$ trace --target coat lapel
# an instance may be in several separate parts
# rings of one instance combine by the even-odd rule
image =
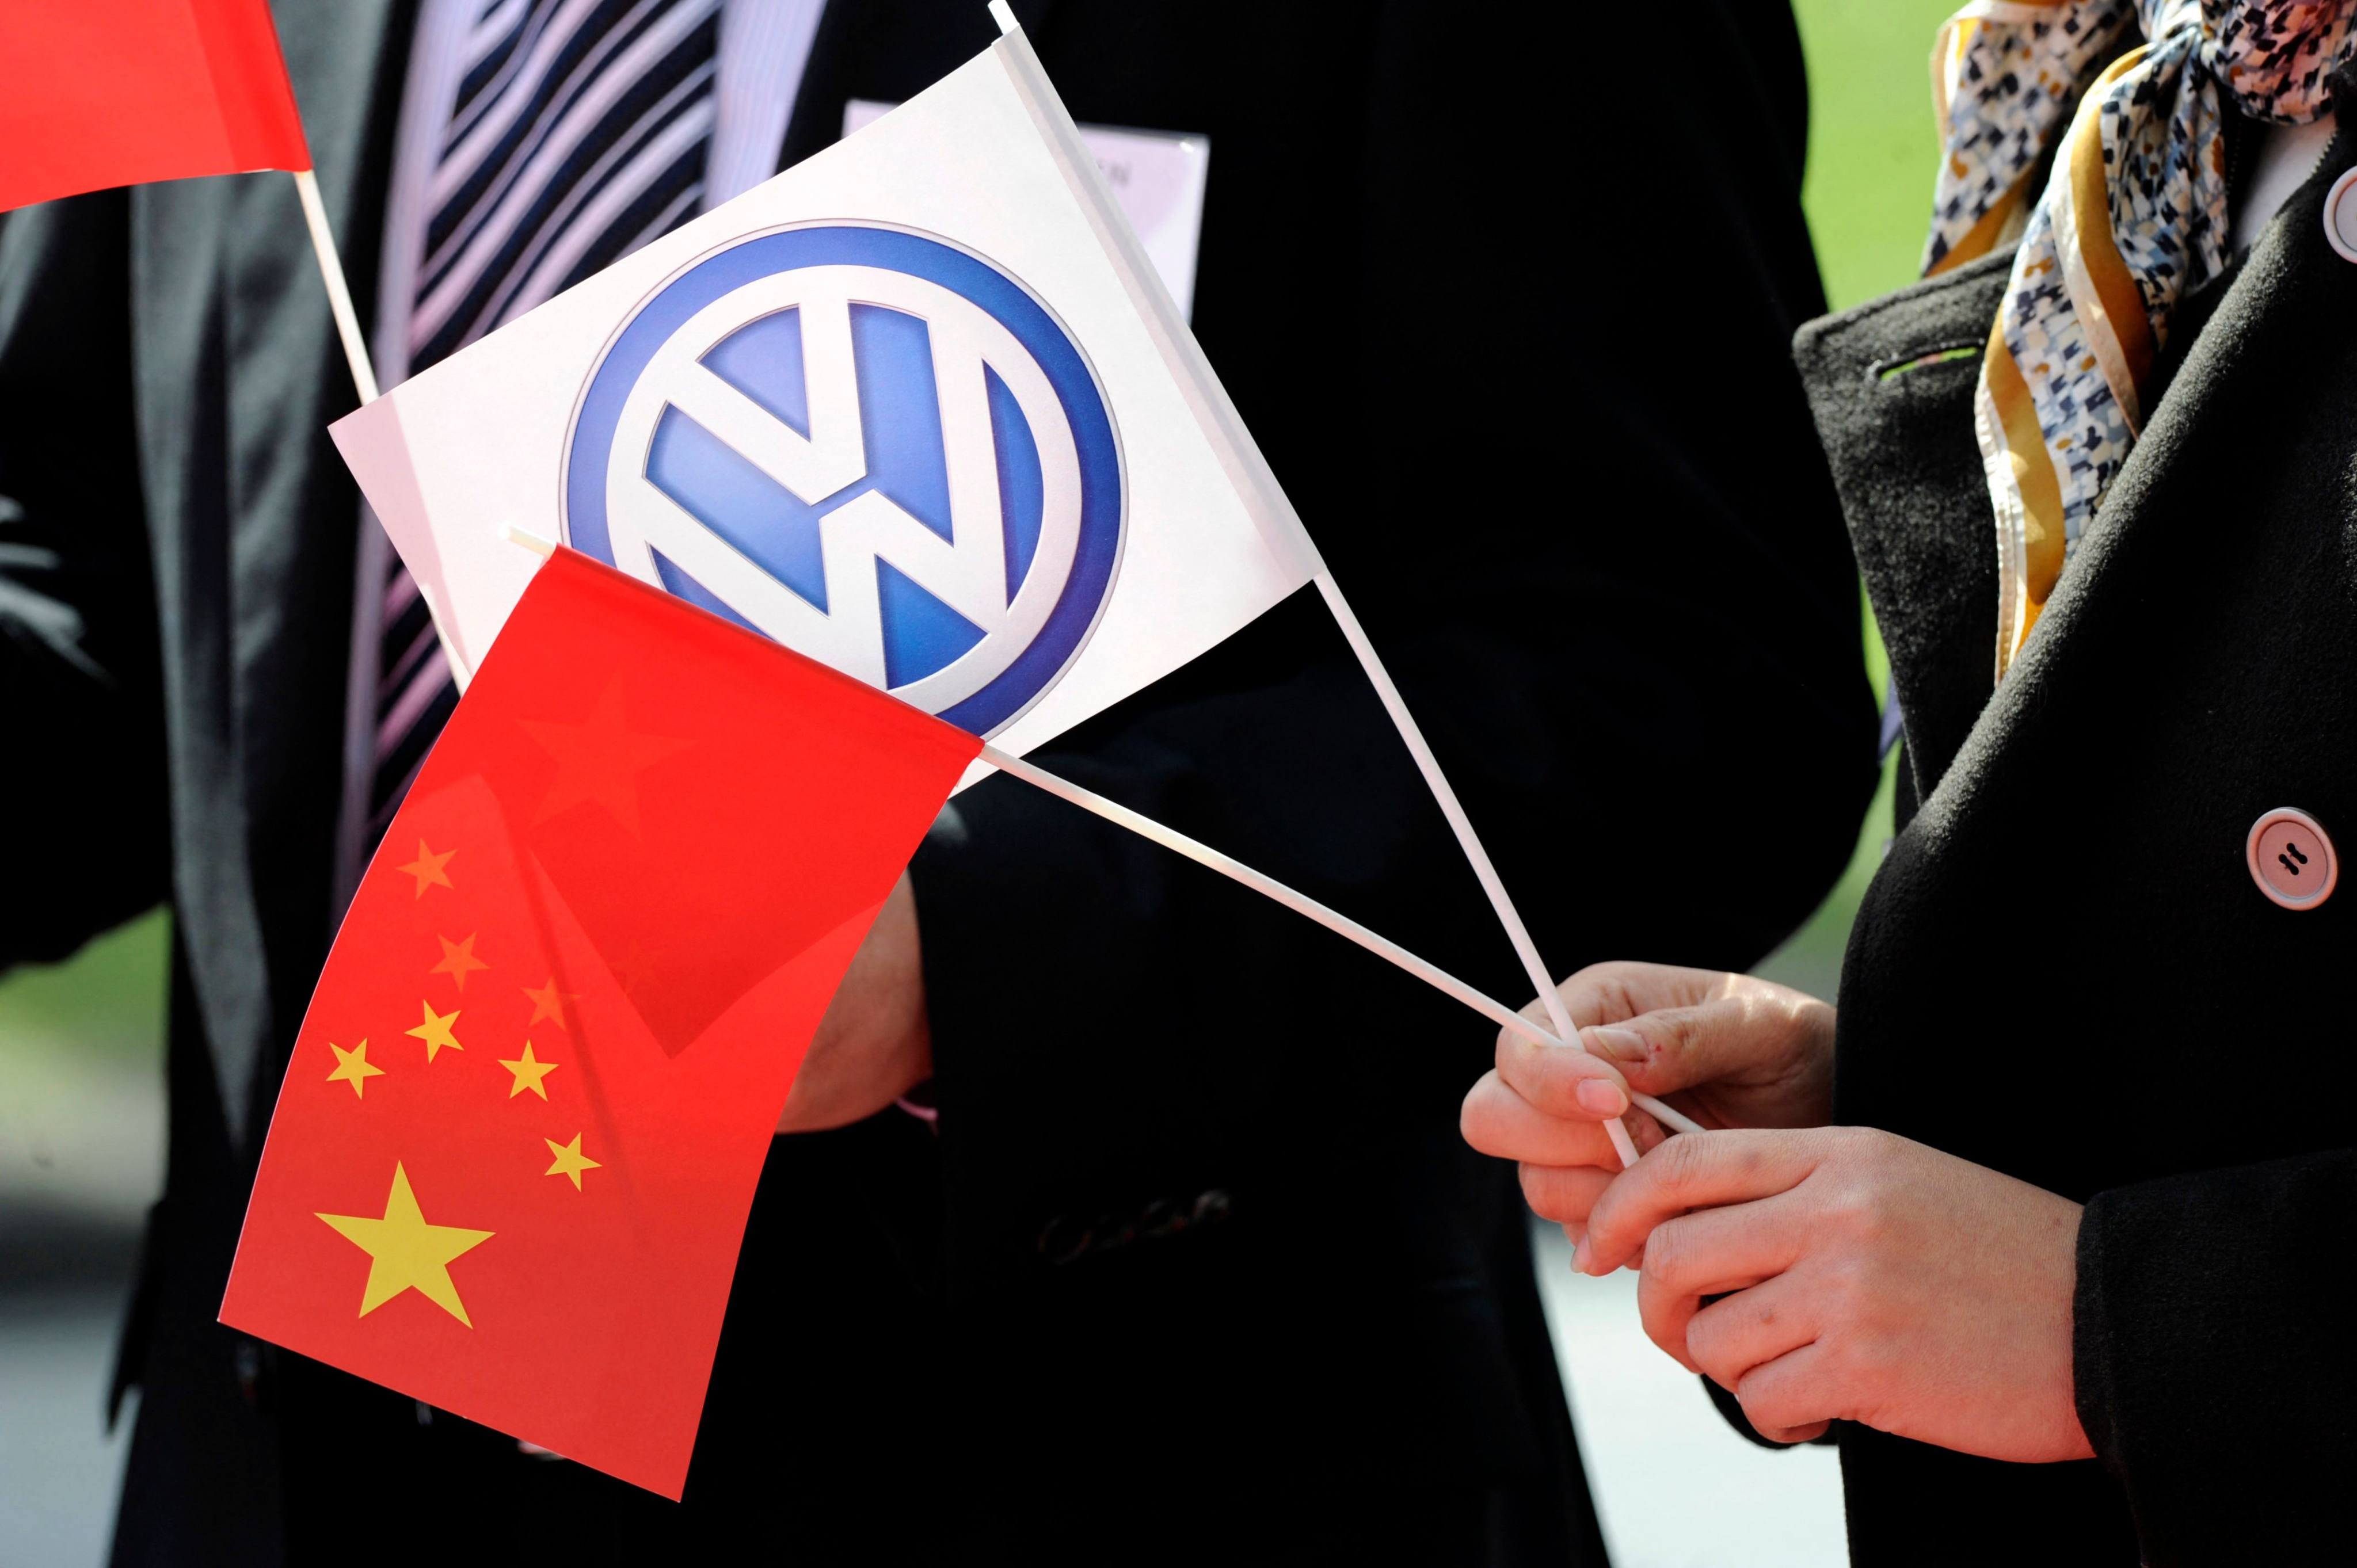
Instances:
[[[1996,587],[1995,532],[1973,425],[1972,397],[1984,344],[2006,285],[2010,256],[2001,254],[1807,327],[1797,336],[1795,355],[1838,489],[1854,551],[1888,647],[1896,693],[1904,707],[1909,798],[1929,792],[1953,759],[1989,698]]]
[[[2187,296],[2159,368],[2163,380],[2146,431],[2106,498],[2102,515],[2057,588],[2015,671],[1992,691],[1991,660],[1996,589],[1994,527],[1973,431],[1971,398],[1980,351],[2005,285],[2010,256],[1996,256],[1803,328],[1794,350],[1836,479],[1861,570],[1881,621],[1904,714],[1912,795],[1925,799],[1968,762],[1982,768],[2049,686],[2076,662],[2086,606],[2142,547],[2141,534],[2197,530],[2208,547],[2232,552],[2230,520],[2166,519],[2190,462],[2221,461],[2219,453],[2188,457],[2217,417],[2255,339],[2286,335],[2283,313],[2348,271],[2319,236],[2323,191],[2357,154],[2357,141],[2345,127],[2317,171],[2272,223],[2241,270]],[[2283,352],[2299,358],[2298,344],[2287,337]],[[2321,319],[2335,308],[2321,303],[2309,307]]]
[[[1945,798],[1971,792],[2008,751],[2010,739],[2038,723],[2056,683],[2074,681],[2092,657],[2103,681],[2139,650],[2102,646],[2122,636],[2120,605],[2144,600],[2154,577],[2141,558],[2155,551],[2209,553],[2217,577],[2231,574],[2236,550],[2235,518],[2223,512],[2189,515],[2188,502],[2237,461],[2233,450],[2220,450],[2220,432],[2241,427],[2240,409],[2263,406],[2284,391],[2284,370],[2319,353],[2345,353],[2340,337],[2313,338],[2317,324],[2341,315],[2337,295],[2351,265],[2330,252],[2320,231],[2325,190],[2357,154],[2357,141],[2346,121],[2310,179],[2286,204],[2221,291],[2206,318],[2190,310],[2163,351],[2158,403],[2008,676],[1990,696],[1939,793]],[[2205,613],[2201,602],[2143,607],[2133,623],[2154,642],[2146,652],[2158,668],[2176,632]],[[1924,802],[1929,815],[1941,797]]]
[[[357,401],[336,339],[291,179],[278,173],[143,187],[134,197],[134,283],[143,448],[167,639],[175,782],[176,896],[228,1127],[241,1143],[268,1090],[257,1079],[291,1038],[329,930],[322,869],[332,830],[357,502],[323,430]],[[280,0],[276,17],[319,183],[365,321],[371,317],[384,169],[414,0]]]

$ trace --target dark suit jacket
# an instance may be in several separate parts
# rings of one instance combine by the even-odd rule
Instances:
[[[322,431],[351,401],[286,180],[259,176],[106,193],[16,215],[0,246],[0,665],[10,726],[45,762],[0,770],[0,816],[38,825],[23,897],[0,907],[0,960],[54,954],[161,897],[177,910],[171,1160],[124,1367],[144,1391],[117,1561],[264,1563],[470,1540],[608,1554],[759,1534],[822,1560],[1020,1543],[1031,1555],[1319,1552],[1449,1562],[1599,1559],[1511,1176],[1456,1138],[1456,1104],[1491,1054],[1491,1026],[1291,915],[1008,780],[962,796],[915,865],[938,1060],[939,1141],[902,1117],[778,1144],[756,1210],[685,1508],[676,1509],[227,1335],[211,1324],[263,1119],[326,945],[356,498]],[[1854,588],[1828,481],[1782,345],[1823,305],[1796,199],[1805,119],[1797,39],[1781,8],[1706,5],[1680,21],[1686,95],[1665,120],[1652,82],[1579,72],[1578,134],[1566,138],[1559,71],[1580,53],[1567,19],[1486,24],[1423,0],[1361,6],[1017,0],[1043,59],[1080,120],[1208,132],[1213,149],[1195,317],[1203,342],[1394,670],[1557,968],[1633,950],[1746,965],[1803,918],[1842,865],[1874,773]],[[1048,763],[1334,903],[1503,997],[1528,990],[1441,821],[1320,607],[1305,600],[1056,745]],[[328,199],[366,314],[409,18],[392,0],[284,0],[279,18]],[[967,0],[858,0],[828,8],[785,146],[790,160],[831,140],[846,98],[904,99],[988,41],[988,20]],[[339,1498],[362,1470],[410,1498],[356,1544]]]
[[[2011,263],[2000,256],[1806,328],[1798,349],[1906,711],[1905,824],[1860,910],[1843,974],[1836,1117],[1895,1131],[2085,1202],[2074,1325],[2078,1412],[2102,1463],[2006,1466],[1857,1429],[1841,1434],[1853,1560],[1863,1565],[2321,1563],[2347,1553],[2341,1498],[2357,1466],[2356,1386],[2346,1348],[2357,1171],[2346,1110],[2357,1082],[2344,987],[2357,947],[2357,901],[2345,885],[2322,907],[2294,913],[2266,900],[2245,866],[2245,836],[2264,811],[2297,805],[2357,851],[2357,268],[2330,250],[2319,221],[2327,186],[2357,158],[2357,70],[2336,80],[2342,129],[2321,166],[2234,271],[2189,297],[2173,322],[2147,427],[2012,671],[1993,696],[1995,537],[1971,422],[1972,358],[1894,372],[1932,349],[1984,343]]]

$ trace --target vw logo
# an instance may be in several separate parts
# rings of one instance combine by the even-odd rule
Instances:
[[[1053,685],[1084,645],[1109,596],[1122,549],[1125,507],[1122,454],[1110,412],[1089,363],[1064,328],[1016,280],[976,254],[912,231],[829,222],[741,238],[686,266],[645,298],[609,342],[584,386],[566,446],[562,515],[568,544],[986,737],[1003,728]]]

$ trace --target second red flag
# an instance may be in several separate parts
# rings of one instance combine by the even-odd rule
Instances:
[[[875,914],[980,743],[968,734],[567,551],[534,579],[433,752],[364,877],[304,1021],[276,1108],[221,1315],[225,1323],[673,1497],[681,1492],[752,1190],[799,1059]]]

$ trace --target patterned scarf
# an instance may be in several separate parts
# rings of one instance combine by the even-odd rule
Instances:
[[[2000,574],[1996,675],[2001,679],[2089,527],[2143,425],[2144,393],[2177,300],[2225,264],[2228,230],[2221,90],[2250,118],[2287,124],[2309,123],[2328,110],[2328,77],[2357,47],[2357,0],[1975,0],[1947,23],[1933,51],[1934,95],[1945,147],[1923,272],[1933,276],[2018,241],[2008,289],[1984,356],[1975,402],[1977,431],[1996,518]],[[2030,189],[2030,177],[2051,145],[2055,162],[2042,194]]]

